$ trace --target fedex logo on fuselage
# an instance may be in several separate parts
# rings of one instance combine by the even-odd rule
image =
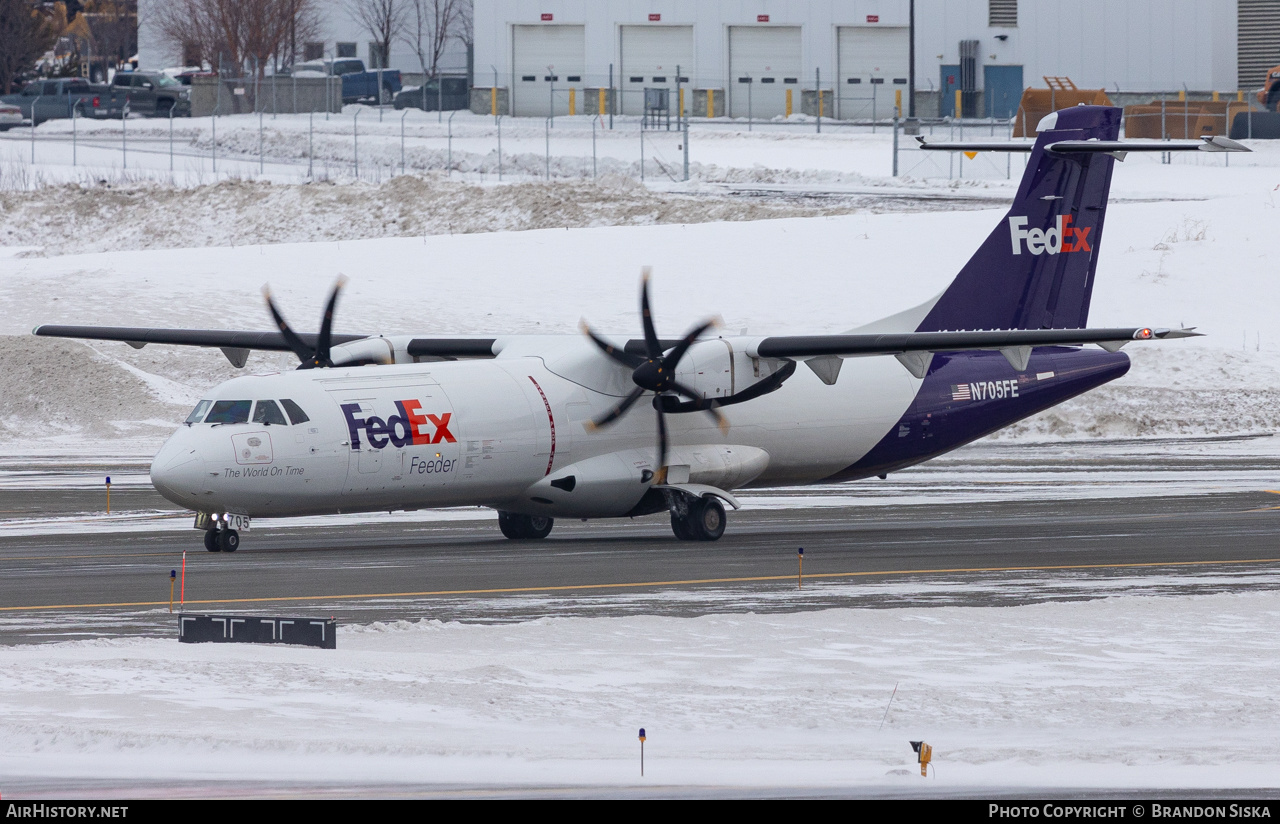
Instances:
[[[455,443],[456,439],[449,429],[452,412],[439,415],[423,414],[420,401],[411,399],[395,402],[399,414],[391,416],[385,420],[377,416],[363,417],[360,405],[356,403],[340,404],[348,425],[352,451],[361,449],[361,431],[372,448],[381,449],[390,444],[398,448],[410,445],[429,445],[442,443]]]
[[[1091,228],[1072,227],[1073,215],[1058,215],[1054,226],[1046,231],[1038,228],[1026,230],[1028,218],[1024,216],[1012,216],[1008,218],[1011,234],[1012,254],[1021,255],[1024,240],[1028,252],[1034,255],[1067,253],[1092,250],[1088,237]]]

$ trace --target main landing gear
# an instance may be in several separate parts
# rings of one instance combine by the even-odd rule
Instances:
[[[530,540],[543,539],[551,532],[554,522],[553,518],[541,516],[532,516],[499,511],[498,515],[500,528],[504,536],[513,540]]]
[[[238,531],[233,529],[207,529],[204,536],[204,547],[211,552],[233,552],[237,550],[240,542]]]
[[[671,524],[673,532],[678,539],[686,541],[716,541],[722,536],[726,525],[726,514],[723,505],[718,498],[712,496],[696,497],[681,494],[674,496],[670,509]]]

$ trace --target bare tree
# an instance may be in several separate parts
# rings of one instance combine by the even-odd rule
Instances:
[[[410,25],[407,29],[405,41],[415,52],[425,77],[435,77],[439,74],[441,60],[450,39],[457,34],[457,27],[465,9],[469,20],[470,4],[467,0],[412,0],[413,12]]]
[[[312,35],[318,27],[314,0],[168,0],[155,6],[155,20],[162,37],[179,51],[200,53],[217,70],[239,75],[252,66],[261,74],[273,59],[293,59],[297,42]]]
[[[53,44],[57,33],[47,14],[35,8],[29,0],[0,0],[0,93],[8,93],[15,78],[23,72],[33,68],[36,62]]]
[[[348,11],[352,18],[366,29],[373,38],[379,49],[379,58],[378,65],[385,68],[389,59],[391,43],[399,37],[406,24],[409,0],[345,0]]]

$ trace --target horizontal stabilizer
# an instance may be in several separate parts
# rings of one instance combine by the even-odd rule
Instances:
[[[1048,143],[1044,147],[1045,151],[1060,155],[1079,153],[1177,152],[1186,151],[1229,152],[1252,152],[1249,148],[1224,136],[1206,136],[1199,141],[1117,140],[1065,140]],[[921,150],[978,152],[982,151],[1028,153],[1036,146],[1034,142],[953,142],[929,143],[924,136],[917,136]]]

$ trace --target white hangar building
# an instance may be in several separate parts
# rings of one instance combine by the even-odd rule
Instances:
[[[619,91],[618,111],[639,113],[645,88],[687,88],[716,91],[730,116],[771,117],[802,109],[802,97],[821,85],[825,112],[840,117],[866,117],[874,104],[883,117],[900,89],[906,114],[910,73],[910,0],[474,0],[474,85],[497,87],[511,114],[527,116],[568,113],[572,88],[577,113],[590,112],[601,87]],[[1280,63],[1280,0],[915,0],[915,84],[919,114],[950,113],[956,89],[972,92],[977,115],[1007,116],[1015,110],[1024,86],[1043,86],[1042,76],[1068,76],[1080,88],[1104,88],[1111,92],[1231,91],[1259,88],[1266,69]],[[686,91],[684,106],[691,110],[695,97]]]

